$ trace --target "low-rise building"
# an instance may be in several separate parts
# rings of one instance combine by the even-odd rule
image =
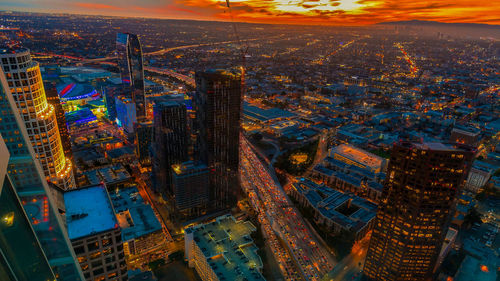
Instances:
[[[375,218],[377,209],[377,205],[353,194],[340,192],[324,185],[320,185],[308,179],[302,178],[297,182],[293,183],[291,191],[291,196],[303,207],[312,209],[314,216],[314,222],[327,228],[331,234],[336,234],[343,230],[351,232],[355,235],[356,240],[362,239],[371,228]]]
[[[265,280],[261,273],[263,265],[262,261],[257,252],[258,249],[249,235],[257,229],[248,221],[244,222],[236,221],[234,217],[230,215],[226,215],[216,218],[214,221],[185,229],[185,255],[190,267],[194,267],[202,280],[221,281],[250,281]]]
[[[110,197],[115,210],[118,222],[122,230],[122,239],[124,247],[124,251],[127,256],[134,256],[143,254],[159,248],[164,245],[166,241],[163,233],[161,224],[155,215],[152,207],[144,202],[136,187],[127,187],[110,193]]]
[[[350,165],[354,165],[364,169],[367,169],[374,173],[379,173],[385,170],[386,163],[386,159],[383,158],[359,148],[351,145],[346,144],[342,144],[331,149],[329,155],[331,157],[335,159],[343,162]]]
[[[88,185],[95,185],[103,183],[111,190],[115,189],[116,187],[120,187],[129,182],[132,178],[128,171],[124,168],[122,164],[116,164],[114,165],[109,165],[100,167],[90,170],[88,170],[83,173],[86,179]]]
[[[85,278],[89,281],[102,280],[116,280],[123,281],[128,280],[127,268],[123,246],[121,230],[115,216],[115,212],[112,205],[107,191],[105,185],[97,185],[69,191],[64,193],[64,199],[66,207],[66,219],[68,234]]]

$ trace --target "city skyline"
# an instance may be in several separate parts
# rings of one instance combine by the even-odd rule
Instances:
[[[162,1],[154,0],[142,1],[134,0],[124,3],[116,0],[98,1],[65,1],[59,0],[43,1],[23,0],[16,2],[7,2],[0,5],[0,9],[4,10],[57,13],[149,18],[230,21],[232,16],[236,21],[260,23],[288,24],[323,25],[368,25],[386,22],[416,20],[435,21],[449,23],[476,23],[496,25],[500,24],[500,3],[493,1],[473,1],[469,0],[449,1],[437,1],[355,0],[316,0],[310,1],[294,0],[250,1],[244,0],[230,1],[231,13],[225,1],[211,0],[189,0],[185,1],[173,0]]]
[[[0,205],[0,281],[76,280],[95,281],[180,281],[280,281],[284,280],[323,281],[493,281],[498,279],[500,262],[500,78],[498,71],[500,55],[500,30],[487,25],[443,24],[415,21],[370,26],[327,28],[320,26],[241,23],[245,14],[254,11],[247,5],[262,6],[254,15],[268,11],[270,16],[292,8],[294,19],[324,20],[331,14],[358,15],[382,3],[376,0],[287,2],[258,0],[250,2],[239,0],[216,3],[232,6],[235,22],[114,17],[0,11],[0,64],[0,201],[12,203]],[[129,9],[135,0],[111,8],[114,0],[100,3],[101,10],[128,11],[138,16],[157,1],[147,0],[137,9]],[[402,14],[411,6],[424,13],[445,8],[446,3],[407,5],[403,0],[390,11]],[[182,2],[185,10],[197,2],[208,17],[212,1]],[[322,17],[312,17],[310,10],[328,9]],[[47,9],[61,0],[50,0]],[[75,6],[68,0],[66,8]]]

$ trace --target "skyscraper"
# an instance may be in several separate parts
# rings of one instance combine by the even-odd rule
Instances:
[[[23,209],[20,201],[13,187],[7,174],[7,168],[10,156],[6,146],[0,135],[0,235],[0,280],[7,281],[31,281],[29,280],[39,281],[54,280],[55,277],[50,267],[37,238]]]
[[[65,113],[60,102],[60,99],[56,89],[55,85],[50,85],[44,84],[46,89],[46,95],[48,103],[54,106],[59,133],[64,152],[64,154],[67,158],[72,159],[72,154],[71,141],[66,122]]]
[[[118,64],[122,80],[123,83],[130,86],[131,92],[131,99],[136,105],[136,115],[138,120],[143,119],[146,115],[146,110],[144,80],[143,61],[141,45],[137,35],[128,33],[117,33],[116,48],[117,48]]]
[[[176,164],[172,165],[172,187],[175,200],[175,208],[177,215],[176,217],[180,219],[188,219],[202,215],[206,212],[206,205],[209,199],[209,171],[206,165],[201,163],[195,163],[191,161],[188,161],[181,164]]]
[[[194,124],[194,132],[197,136],[195,156],[210,168],[210,199],[209,208],[216,210],[229,209],[235,206],[239,189],[238,169],[239,165],[239,142],[240,116],[242,95],[241,86],[241,75],[223,70],[210,70],[196,73],[196,92],[193,98],[193,107],[196,117]]]
[[[383,194],[383,200],[379,206],[365,263],[364,272],[366,279],[381,281],[409,281],[430,280],[433,270],[448,228],[449,221],[457,200],[457,196],[463,185],[465,176],[468,172],[474,153],[472,149],[464,146],[436,143],[416,143],[402,142],[394,145],[389,164],[388,173]]]
[[[3,70],[0,70],[0,132],[6,144],[10,154],[7,170],[13,186],[20,200],[51,267],[58,280],[83,280],[83,276],[77,262],[61,219],[55,210],[54,202],[45,177],[39,163],[36,159],[34,150],[30,142],[25,124],[20,114],[6,81]],[[37,99],[36,103],[40,109],[43,91],[42,87],[42,92],[34,90],[28,95],[34,94]],[[38,67],[28,69],[30,79],[39,79]],[[26,58],[21,59],[21,64],[32,64],[28,54],[24,53]],[[50,126],[56,126],[55,120],[51,119]],[[11,66],[17,66],[12,59]],[[33,84],[34,89],[41,84]],[[30,116],[23,116],[28,121]],[[31,98],[27,101],[33,102]],[[33,72],[38,75],[33,76]],[[46,102],[44,96],[42,100]]]
[[[38,63],[31,60],[29,49],[21,48],[14,49],[8,48],[0,48],[0,53],[1,63],[5,72],[8,84],[18,110],[22,117],[27,130],[28,135],[35,152],[35,155],[42,166],[47,180],[49,180],[64,189],[70,189],[75,187],[75,183],[73,174],[71,161],[65,157],[57,123],[55,109],[53,105],[48,104],[42,80]]]
[[[188,144],[187,113],[183,98],[170,98],[166,97],[157,101],[154,106],[153,136],[152,153],[152,169],[153,189],[165,196],[172,196],[171,179],[171,165],[178,164],[188,160]]]
[[[135,132],[136,136],[135,139],[136,145],[136,149],[135,147],[137,157],[139,161],[143,166],[147,166],[151,164],[150,149],[152,140],[153,126],[152,121],[147,121],[143,122],[136,123]]]

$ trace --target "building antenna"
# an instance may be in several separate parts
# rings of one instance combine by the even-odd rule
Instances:
[[[245,92],[245,83],[246,63],[246,59],[248,55],[248,47],[247,43],[243,44],[240,38],[238,29],[232,13],[232,11],[229,0],[226,0],[227,7],[228,9],[232,24],[233,30],[235,37],[240,49],[240,57],[242,65],[241,66],[241,88],[243,96],[244,96]]]

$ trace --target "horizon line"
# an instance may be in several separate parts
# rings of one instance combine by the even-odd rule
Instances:
[[[126,19],[142,19],[165,20],[190,21],[205,22],[231,23],[233,22],[237,23],[250,24],[275,25],[300,26],[325,26],[348,27],[370,27],[383,25],[387,25],[401,23],[415,22],[443,24],[453,24],[480,25],[491,27],[496,27],[500,25],[475,22],[474,23],[468,22],[449,22],[433,21],[413,19],[408,20],[380,22],[368,24],[350,25],[315,23],[305,24],[293,23],[276,23],[244,21],[236,21],[219,19],[212,19],[214,20],[206,19],[180,18],[149,17],[139,16],[104,15],[102,14],[88,14],[65,12],[52,12],[12,10],[0,10],[0,13],[18,13],[39,14],[62,15],[92,16],[97,17],[119,18]]]

